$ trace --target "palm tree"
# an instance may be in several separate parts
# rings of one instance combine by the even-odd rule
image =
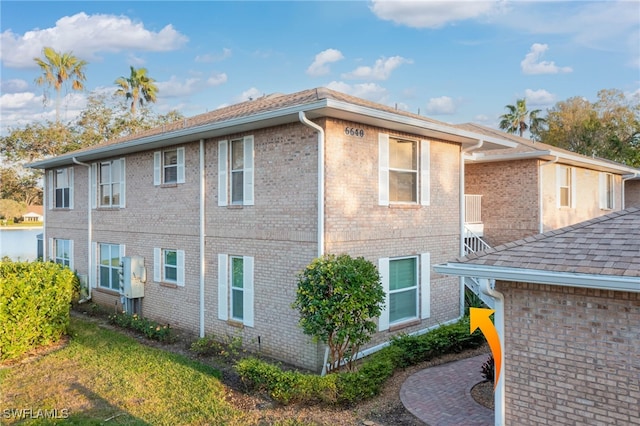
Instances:
[[[127,100],[131,99],[131,113],[135,118],[136,112],[136,105],[144,106],[144,102],[155,102],[158,90],[154,79],[147,76],[147,68],[139,68],[137,69],[132,66],[130,66],[131,73],[129,78],[121,77],[114,82],[120,88],[114,93],[119,96],[124,96]]]
[[[44,58],[34,58],[34,60],[42,70],[43,74],[35,80],[36,84],[52,86],[56,92],[56,122],[59,123],[60,107],[60,92],[63,86],[71,79],[71,89],[80,91],[84,89],[83,83],[86,79],[84,72],[87,62],[76,57],[70,52],[58,52],[50,47],[44,47],[43,52]]]
[[[514,134],[518,133],[521,138],[527,129],[530,129],[532,140],[538,137],[546,121],[544,118],[537,116],[542,111],[539,109],[528,111],[526,105],[526,101],[524,98],[516,100],[516,105],[506,105],[505,107],[509,112],[500,116],[499,128],[506,131],[508,133]]]

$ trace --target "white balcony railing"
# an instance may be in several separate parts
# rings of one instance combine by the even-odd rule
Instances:
[[[481,208],[482,202],[482,195],[465,194],[465,223],[469,224],[482,223]]]

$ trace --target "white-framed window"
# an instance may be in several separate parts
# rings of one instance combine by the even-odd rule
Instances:
[[[402,204],[411,204],[430,205],[430,140],[414,140],[403,138],[391,137],[387,134],[379,133],[379,205]]]
[[[603,209],[610,210],[615,208],[615,196],[614,198],[615,190],[614,192],[615,184],[615,178],[613,174],[603,172],[599,172],[599,186],[600,204],[600,208]]]
[[[96,208],[96,198],[98,207],[114,207],[125,208],[125,158],[115,160],[105,161],[92,164],[92,207]]]
[[[246,326],[253,327],[254,323],[254,258],[249,256],[239,256],[223,254],[218,254],[218,318],[222,320],[231,320],[242,323]]]
[[[49,241],[49,253],[48,257],[56,263],[61,264],[68,267],[73,270],[73,240],[64,239],[50,238]]]
[[[124,255],[124,245],[105,243],[99,243],[98,245],[99,255],[99,287],[120,292],[120,278],[122,270],[121,262]]]
[[[575,168],[568,166],[558,165],[556,169],[557,179],[557,203],[558,207],[564,207],[575,208],[576,196],[576,186],[575,184],[576,172]]]
[[[51,170],[49,172],[49,190],[48,194],[49,198],[49,209],[58,208],[63,209],[73,209],[73,167],[65,168]]]
[[[218,206],[237,205],[254,205],[254,140],[253,136],[244,136],[246,137],[229,140],[231,141],[223,140],[218,142]]]
[[[185,149],[181,146],[180,148],[170,149],[162,151],[158,151],[154,152],[154,185],[185,183]]]
[[[430,253],[424,253],[418,256],[412,256],[388,258],[380,258],[378,267],[385,295],[385,307],[379,319],[379,330],[387,330],[391,326],[397,325],[419,319],[424,319],[430,317]]]
[[[154,281],[175,284],[179,286],[185,286],[185,252],[182,250],[172,249],[154,248]]]

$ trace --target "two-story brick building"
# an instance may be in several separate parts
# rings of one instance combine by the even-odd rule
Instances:
[[[293,364],[317,370],[323,362],[324,348],[304,336],[298,325],[298,313],[292,309],[298,273],[316,257],[326,253],[346,253],[367,258],[379,266],[386,295],[386,307],[378,322],[380,327],[369,348],[385,343],[395,332],[416,333],[461,316],[461,281],[433,273],[430,265],[456,257],[461,251],[464,153],[482,144],[483,149],[514,147],[514,142],[470,131],[322,88],[285,95],[273,95],[231,106],[125,138],[34,163],[31,167],[45,169],[45,256],[67,264],[88,282],[88,294],[96,303],[139,311],[145,316],[195,333],[240,336],[247,347]],[[121,286],[122,262],[133,258],[130,278],[142,281],[138,294],[126,299]]]

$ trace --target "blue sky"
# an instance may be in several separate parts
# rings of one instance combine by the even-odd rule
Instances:
[[[43,88],[33,84],[40,72],[32,58],[40,56],[44,46],[70,52],[88,62],[86,91],[115,92],[114,79],[129,75],[129,66],[146,67],[160,89],[154,109],[161,114],[175,108],[188,117],[265,94],[286,93],[323,86],[450,123],[474,122],[495,127],[506,106],[525,96],[529,108],[546,110],[558,102],[578,95],[594,102],[600,89],[617,89],[640,100],[640,0],[612,1],[347,1],[293,1],[226,2],[218,1],[39,2],[0,1],[0,116],[1,132],[35,121],[56,118],[53,102],[43,107]],[[85,105],[87,93],[66,93],[63,102],[63,120],[72,120]]]

